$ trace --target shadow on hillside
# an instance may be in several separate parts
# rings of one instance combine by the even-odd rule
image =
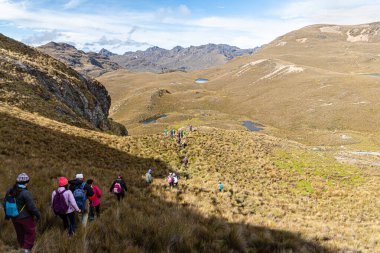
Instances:
[[[16,175],[22,171],[29,173],[31,177],[30,188],[42,212],[43,217],[39,224],[39,235],[36,246],[36,252],[231,252],[333,252],[314,242],[304,240],[301,235],[289,232],[244,224],[231,223],[217,216],[206,217],[194,210],[178,203],[168,201],[155,195],[150,188],[145,186],[142,176],[148,167],[155,166],[156,175],[165,175],[171,168],[161,160],[140,158],[121,151],[87,138],[69,135],[16,118],[0,112],[0,189],[2,193],[13,182]],[[105,193],[111,183],[119,173],[123,174],[130,189],[125,200],[117,204],[114,197],[104,194],[102,205],[103,212],[102,217],[89,225],[85,234],[81,229],[74,238],[68,239],[59,229],[61,225],[59,219],[55,217],[50,210],[50,194],[56,185],[56,178],[63,175],[71,178],[78,172],[84,172],[85,176],[94,178]],[[2,243],[15,248],[16,243],[14,230],[9,222],[0,220],[0,249]]]

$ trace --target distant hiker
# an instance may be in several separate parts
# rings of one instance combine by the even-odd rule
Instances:
[[[180,145],[181,145],[181,137],[179,135],[177,138],[177,144]]]
[[[40,213],[36,206],[31,193],[27,188],[29,181],[29,177],[25,172],[17,176],[16,182],[6,193],[3,204],[5,212],[5,216],[6,220],[11,219],[16,231],[17,237],[18,242],[21,248],[21,252],[28,253],[33,248],[36,236],[36,221],[40,220]]]
[[[186,168],[188,166],[189,160],[187,156],[186,156],[182,159],[182,163]]]
[[[88,217],[88,213],[89,209],[87,199],[95,194],[93,190],[89,185],[84,182],[84,178],[83,174],[76,174],[76,178],[74,180],[70,180],[69,183],[69,190],[72,191],[73,195],[78,206],[81,211],[81,220],[84,227],[87,223]]]
[[[223,185],[221,181],[219,180],[218,188],[218,192],[221,192],[223,189]]]
[[[164,131],[164,136],[167,137],[168,135],[168,129],[165,128]]]
[[[173,182],[173,186],[178,186],[178,176],[174,173],[172,174]]]
[[[170,135],[172,139],[175,135],[175,130],[172,128],[171,127],[170,134]]]
[[[51,199],[51,205],[53,212],[57,215],[62,219],[65,230],[68,230],[68,235],[73,235],[76,230],[75,211],[81,212],[76,202],[73,194],[68,188],[68,180],[64,177],[60,177],[58,180],[58,188],[52,192]]]
[[[180,139],[182,135],[181,134],[182,130],[179,129],[177,133],[177,138],[179,138]]]
[[[193,130],[193,126],[191,124],[189,127],[189,131],[192,132]]]
[[[113,183],[110,188],[110,192],[115,194],[117,197],[118,201],[119,201],[124,198],[125,194],[126,191],[127,193],[127,188],[122,176],[120,174],[118,177]]]
[[[169,173],[169,176],[167,178],[168,183],[170,187],[173,187],[174,185],[173,173]]]
[[[95,217],[95,211],[98,219],[100,216],[100,206],[101,202],[100,200],[102,196],[102,193],[100,189],[97,185],[93,184],[93,180],[92,179],[88,179],[86,183],[93,189],[94,193],[94,195],[90,197],[89,198],[90,202],[89,219],[91,221],[93,221]]]
[[[152,173],[153,172],[152,169],[149,169],[147,173],[145,175],[145,179],[147,183],[147,184],[151,184],[153,182],[153,178]]]

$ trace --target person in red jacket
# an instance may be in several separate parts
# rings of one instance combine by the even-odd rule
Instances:
[[[97,185],[93,184],[93,180],[92,179],[88,179],[86,183],[93,189],[94,195],[90,197],[89,198],[90,202],[90,206],[89,219],[90,221],[94,220],[95,216],[95,211],[98,218],[100,215],[100,203],[101,205],[100,198],[102,197],[102,193],[100,189]]]

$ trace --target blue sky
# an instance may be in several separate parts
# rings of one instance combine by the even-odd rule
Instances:
[[[67,42],[85,51],[97,51],[104,48],[117,53],[123,53],[127,51],[143,50],[151,46],[157,46],[170,49],[177,45],[186,47],[192,45],[200,45],[210,43],[223,43],[237,46],[243,48],[251,48],[267,43],[281,35],[304,26],[317,23],[340,24],[356,24],[380,21],[380,0],[265,0],[194,0],[190,1],[168,0],[60,0],[53,1],[41,0],[0,0],[0,33],[34,46],[44,44],[50,41]]]

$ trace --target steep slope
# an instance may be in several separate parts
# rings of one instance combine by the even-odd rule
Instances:
[[[71,124],[93,128],[99,128],[103,130],[110,130],[112,127],[108,118],[108,112],[111,101],[110,97],[102,84],[95,80],[90,80],[68,67],[64,64],[32,48],[4,36],[0,34],[0,102],[18,107],[29,111],[38,113],[63,122],[67,122]]]
[[[377,202],[379,182],[374,170],[361,169],[336,163],[328,150],[312,150],[301,145],[265,135],[240,131],[228,131],[205,127],[201,127],[186,136],[187,147],[183,150],[176,146],[174,139],[164,138],[160,135],[149,135],[123,138],[94,131],[90,131],[65,124],[9,106],[0,105],[0,167],[0,191],[3,192],[21,170],[31,175],[30,187],[43,214],[39,226],[36,251],[42,252],[252,252],[377,252],[379,247],[377,235],[379,215]],[[93,178],[105,193],[115,176],[122,174],[126,180],[129,189],[125,201],[118,204],[114,196],[104,194],[102,201],[102,216],[84,229],[80,227],[76,235],[70,239],[61,230],[61,222],[51,211],[49,204],[51,191],[56,187],[56,178],[63,175],[70,177],[82,171],[86,178]],[[4,248],[9,252],[16,244],[14,231],[11,223],[0,219],[0,249]],[[167,188],[165,177],[172,170],[181,176],[179,188]],[[154,167],[154,184],[147,188],[142,177],[149,167]],[[180,160],[186,154],[190,159],[189,167],[181,167]],[[224,192],[216,194],[216,190],[219,178],[224,182]]]
[[[51,42],[47,44],[39,47],[37,49],[65,63],[76,70],[81,73],[92,77],[96,77],[101,75],[107,72],[113,71],[122,68],[118,64],[110,60],[108,56],[109,56],[110,51],[107,55],[104,50],[99,53],[90,52],[86,53],[82,51],[77,49],[73,46],[65,43],[59,43]]]
[[[158,47],[152,47],[144,51],[128,52],[121,56],[117,55],[110,56],[110,59],[125,67],[126,69],[134,71],[144,71],[160,73],[165,72],[178,70],[181,71],[190,71],[203,69],[221,65],[234,58],[244,55],[252,54],[255,49],[248,49],[246,50],[231,46],[222,44],[217,45],[213,44],[206,44],[208,45],[196,46],[185,48],[178,46],[170,50],[163,49]]]

